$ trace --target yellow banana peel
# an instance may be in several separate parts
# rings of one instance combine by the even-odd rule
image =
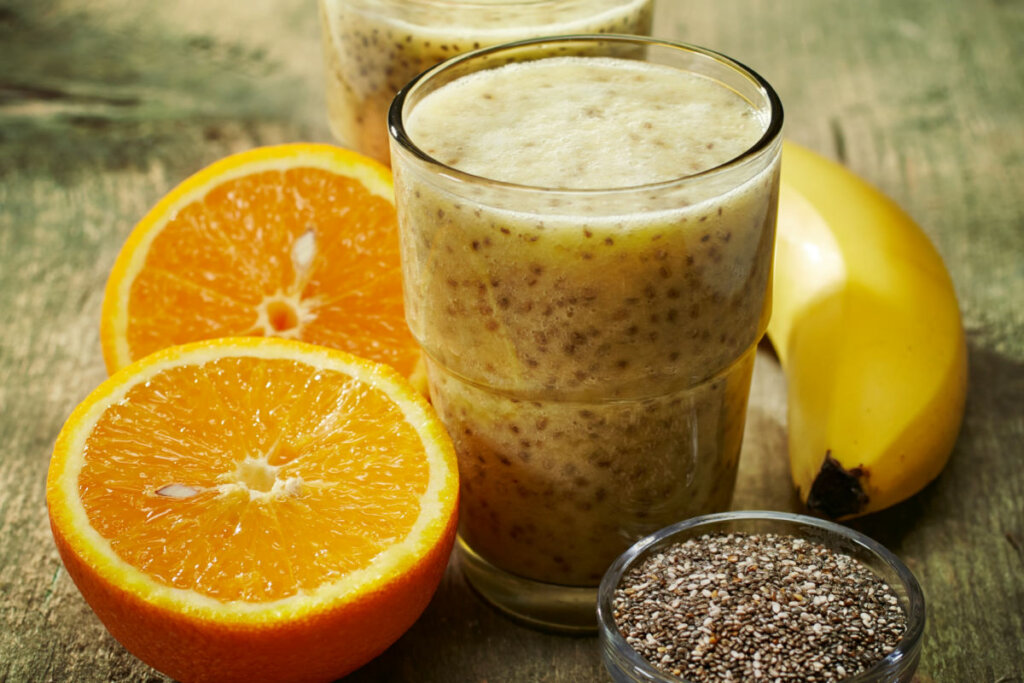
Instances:
[[[784,145],[773,289],[773,313],[767,330],[787,377],[789,450],[792,479],[802,500],[813,510],[839,520],[884,509],[916,493],[938,475],[951,453],[963,417],[967,380],[966,342],[953,284],[941,258],[921,228],[893,202],[846,169],[788,141]]]

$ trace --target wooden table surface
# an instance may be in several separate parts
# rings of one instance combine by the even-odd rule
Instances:
[[[305,140],[330,141],[324,110],[319,32],[314,1],[3,0],[0,4],[0,312],[4,314],[0,367],[0,681],[157,681],[165,679],[127,653],[99,624],[61,566],[47,524],[43,483],[53,442],[69,411],[105,376],[97,333],[106,274],[131,227],[156,200],[186,175],[229,153],[263,144]],[[950,464],[935,483],[910,501],[853,524],[902,556],[922,582],[930,610],[919,677],[926,682],[1024,682],[1024,222],[1021,195],[1024,185],[1024,3],[1019,0],[659,0],[654,34],[716,48],[748,64],[775,85],[785,103],[787,136],[842,162],[889,194],[923,225],[945,259],[957,287],[970,346],[970,390],[963,428]],[[452,569],[419,623],[386,653],[350,678],[354,681],[603,681],[596,640],[537,633],[507,621],[479,601]],[[784,378],[770,353],[759,355],[735,507],[796,510],[785,461]]]

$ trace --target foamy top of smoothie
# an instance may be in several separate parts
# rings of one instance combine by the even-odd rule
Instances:
[[[515,3],[508,0],[476,0],[470,3],[457,2],[391,3],[391,7],[381,6],[380,0],[370,0],[365,9],[380,12],[393,11],[385,20],[415,35],[451,40],[456,39],[473,41],[481,38],[489,42],[519,39],[529,36],[596,32],[596,26],[611,23],[608,32],[624,32],[625,25],[615,26],[615,22],[644,8],[650,9],[651,0],[588,0],[584,2],[566,2],[562,0],[539,0]]]
[[[636,186],[675,179],[714,168],[746,152],[764,133],[768,121],[746,100],[723,84],[703,76],[664,65],[606,57],[556,57],[512,64],[464,76],[425,96],[406,117],[405,125],[410,140],[433,158],[458,170],[489,179],[530,186],[569,189],[594,189]]]

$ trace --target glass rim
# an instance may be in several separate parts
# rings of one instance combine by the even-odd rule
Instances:
[[[389,0],[397,4],[408,3],[426,7],[470,9],[477,9],[500,8],[506,6],[525,6],[529,7],[551,5],[557,5],[567,0]],[[644,0],[619,0],[620,4],[626,5],[632,3],[639,4]],[[586,2],[590,0],[574,0],[579,3]],[[376,4],[381,0],[375,0],[369,4]]]
[[[637,541],[619,556],[606,571],[598,587],[597,614],[599,634],[632,666],[643,673],[644,677],[652,683],[690,683],[688,679],[670,675],[658,669],[626,642],[612,617],[611,600],[615,589],[625,573],[641,555],[654,546],[683,531],[720,522],[765,520],[814,527],[847,539],[878,557],[897,575],[907,598],[906,630],[890,653],[870,667],[853,676],[842,679],[843,683],[868,683],[891,668],[898,666],[920,645],[924,632],[926,613],[924,595],[920,585],[913,573],[897,556],[875,540],[860,532],[834,522],[806,515],[765,510],[744,510],[709,514],[691,518],[663,528]]]
[[[772,86],[759,74],[742,63],[716,51],[682,42],[644,36],[617,34],[571,34],[562,36],[542,36],[476,49],[450,58],[420,73],[399,90],[389,107],[387,125],[391,141],[438,173],[451,179],[515,191],[577,198],[670,189],[700,181],[728,172],[765,153],[781,138],[784,113],[780,98]],[[763,135],[742,153],[721,164],[699,172],[646,184],[597,188],[553,188],[508,182],[466,172],[444,163],[428,154],[411,140],[405,128],[403,113],[406,100],[419,85],[466,62],[502,52],[535,45],[570,43],[630,43],[662,47],[703,56],[733,70],[748,79],[763,92],[767,100],[770,118]]]

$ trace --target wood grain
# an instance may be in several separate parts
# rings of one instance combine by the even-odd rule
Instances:
[[[188,174],[227,153],[277,141],[330,140],[324,115],[320,45],[313,1],[255,0],[246,3],[138,0],[8,0],[0,4],[0,310],[6,314],[0,348],[0,681],[160,681],[165,679],[124,651],[98,623],[61,567],[48,530],[43,490],[48,458],[57,432],[74,405],[105,376],[98,343],[98,315],[106,274],[131,226],[162,194]],[[655,34],[708,46],[737,58],[770,79],[786,103],[786,135],[848,165],[891,196],[922,224],[946,260],[957,287],[970,340],[971,385],[965,422],[952,462],[935,483],[910,501],[854,524],[902,556],[922,580],[930,616],[920,672],[923,680],[1024,682],[1024,469],[1018,464],[1024,435],[1024,214],[1020,197],[1024,182],[1024,4],[1018,0],[781,0],[659,1]],[[477,599],[453,567],[421,621],[383,656],[352,676],[352,681],[585,681],[603,678],[595,639],[555,636],[530,630],[505,620]],[[784,377],[768,350],[759,354],[735,506],[797,510],[785,463]]]

